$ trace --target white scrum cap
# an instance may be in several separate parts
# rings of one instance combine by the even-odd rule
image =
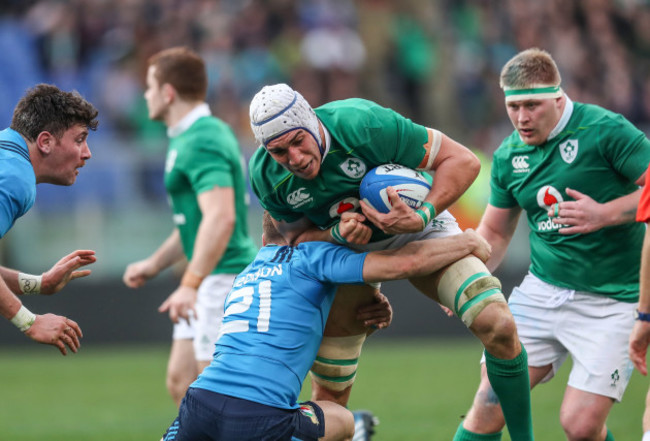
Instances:
[[[285,84],[276,84],[263,87],[254,97],[250,105],[250,113],[251,127],[257,142],[265,146],[274,139],[288,132],[299,129],[303,129],[309,132],[315,139],[322,154],[323,144],[320,134],[319,121],[313,109],[301,94]]]

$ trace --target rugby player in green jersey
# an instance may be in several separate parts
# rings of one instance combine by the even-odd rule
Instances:
[[[494,247],[488,266],[493,271],[501,262],[515,231],[521,212],[525,211],[530,232],[531,266],[521,285],[513,290],[509,302],[521,339],[527,350],[531,387],[549,380],[570,354],[573,364],[560,411],[560,420],[568,440],[609,441],[615,439],[606,426],[606,419],[614,403],[621,400],[632,371],[627,348],[639,291],[639,263],[644,226],[634,222],[640,191],[650,158],[650,143],[644,134],[623,117],[600,107],[571,101],[562,89],[559,70],[549,53],[538,49],[528,49],[514,56],[501,71],[500,84],[504,92],[507,113],[515,129],[494,153],[490,200],[477,231]],[[458,430],[455,440],[498,440],[503,423],[500,407],[483,368],[481,383],[470,411]]]
[[[170,140],[165,167],[165,185],[173,212],[174,230],[155,252],[145,259],[127,266],[123,279],[127,286],[137,288],[169,266],[184,259],[188,262],[180,284],[159,308],[160,312],[169,312],[170,319],[175,323],[167,374],[167,388],[178,406],[189,385],[211,360],[223,316],[224,301],[234,279],[255,257],[257,249],[247,230],[247,194],[245,172],[237,140],[232,130],[222,121],[212,115],[205,100],[208,86],[204,60],[188,48],[177,47],[164,50],[152,56],[148,62],[146,99],[150,119],[164,121]]]
[[[313,109],[300,94],[283,83],[265,87],[253,98],[250,108],[251,126],[260,147],[251,159],[249,168],[252,187],[264,208],[270,212],[278,229],[290,243],[312,240],[333,241],[346,244],[356,249],[369,251],[395,248],[413,240],[439,238],[462,233],[456,222],[446,210],[469,186],[478,174],[480,162],[468,149],[437,130],[416,124],[393,111],[363,99],[350,99],[332,102]],[[532,439],[529,386],[526,353],[519,341],[514,322],[498,282],[479,259],[468,257],[428,276],[409,279],[411,283],[426,295],[454,311],[485,346],[489,375],[504,406],[509,427],[517,441]],[[330,400],[347,405],[366,331],[356,312],[359,306],[372,301],[372,289],[346,286],[341,288],[335,299],[317,359],[312,368],[312,399]],[[359,201],[359,184],[364,175],[376,165],[394,163],[436,173],[433,185],[421,209],[414,211],[398,198],[394,191],[389,192],[394,209],[383,215]],[[354,211],[341,222],[341,213]]]

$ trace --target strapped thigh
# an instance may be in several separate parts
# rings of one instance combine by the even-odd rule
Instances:
[[[323,337],[316,359],[311,369],[312,378],[319,384],[327,389],[334,391],[342,391],[353,384],[355,380],[358,361],[366,334],[344,337]]]
[[[501,282],[491,274],[483,262],[475,256],[468,256],[456,262],[449,267],[442,276],[438,285],[438,296],[441,303],[455,312],[468,328],[480,312],[489,304],[494,302],[507,303],[501,289]]]

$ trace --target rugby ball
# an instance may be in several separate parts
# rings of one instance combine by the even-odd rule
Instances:
[[[386,190],[389,186],[395,189],[402,201],[414,210],[419,208],[427,195],[431,187],[431,176],[398,164],[383,164],[369,171],[362,180],[360,187],[360,198],[366,203],[378,211],[384,213],[388,213],[392,207]]]

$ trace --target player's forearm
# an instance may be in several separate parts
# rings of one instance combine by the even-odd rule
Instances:
[[[622,224],[626,223],[635,222],[636,213],[640,198],[642,189],[639,189],[634,192],[608,202],[602,205],[602,210],[604,214],[604,223],[603,227]]]
[[[473,154],[469,155],[462,155],[458,157],[450,157],[441,162],[435,172],[435,176],[432,188],[426,200],[434,205],[437,213],[439,213],[446,209],[459,199],[475,180],[480,170],[480,163],[476,157]]]
[[[462,234],[441,238],[412,242],[396,250],[388,250],[369,254],[364,265],[363,276],[365,282],[377,282],[401,279],[431,274],[443,268],[472,253],[474,249],[474,245],[468,235]]]
[[[157,273],[173,265],[184,258],[184,253],[180,238],[180,233],[176,227],[174,230],[155,252],[149,257],[150,261]]]
[[[22,293],[18,281],[18,276],[19,272],[15,270],[8,268],[0,266],[0,276],[5,283],[9,290],[13,293],[17,295],[21,295]]]
[[[190,271],[199,277],[203,278],[212,272],[223,256],[234,230],[235,224],[234,212],[231,216],[228,215],[210,218],[203,218],[199,227],[196,238],[191,261],[188,264],[186,271]]]
[[[5,280],[0,280],[0,314],[8,320],[12,319],[16,314],[20,308],[21,308],[22,304],[15,294],[13,293],[4,281]]]
[[[419,242],[413,242],[404,247],[403,252],[408,253],[412,256],[411,268],[407,277],[430,275],[472,253],[477,249],[478,244],[476,238],[467,233],[441,238],[427,240]]]

